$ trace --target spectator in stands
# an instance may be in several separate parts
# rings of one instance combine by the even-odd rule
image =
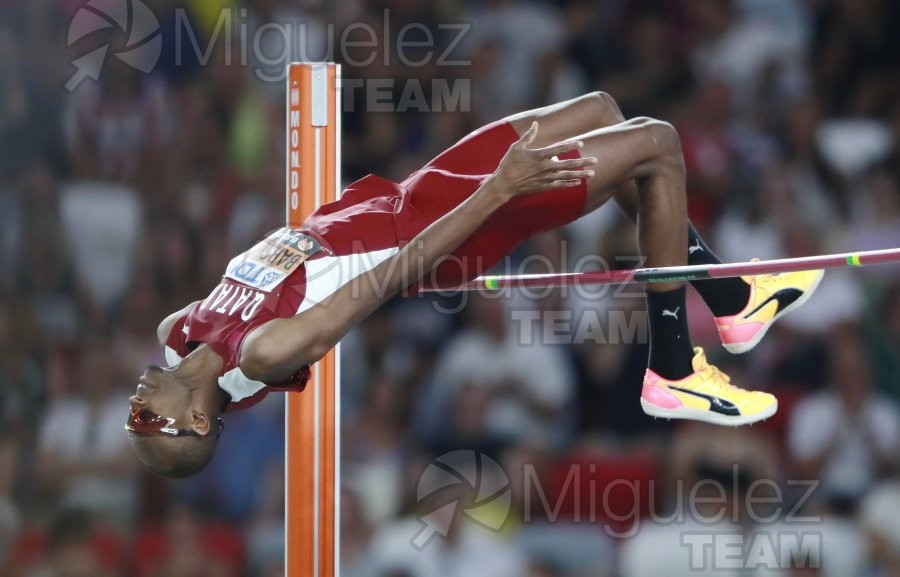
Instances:
[[[855,500],[861,498],[877,479],[896,470],[900,445],[900,413],[895,402],[873,388],[871,368],[859,329],[851,324],[832,334],[830,351],[831,371],[828,389],[799,402],[792,416],[789,433],[789,450],[798,474],[803,478],[822,479],[822,493],[829,497]]]
[[[872,566],[867,574],[876,577],[893,577],[900,574],[900,483],[896,479],[875,486],[862,501],[859,514],[860,522],[868,537]]]
[[[570,429],[567,417],[574,396],[574,374],[570,359],[561,348],[544,344],[543,318],[536,323],[509,324],[504,301],[494,296],[478,296],[472,293],[467,312],[471,325],[449,343],[438,359],[433,378],[435,387],[429,392],[429,415],[437,422],[447,424],[441,408],[452,404],[452,400],[466,385],[484,388],[492,397],[486,416],[487,428],[490,435],[499,440],[529,440],[557,445],[566,439]],[[522,342],[523,334],[529,342]]]
[[[377,569],[373,563],[375,555],[371,548],[373,525],[366,517],[358,499],[355,493],[351,491],[343,491],[341,495],[341,522],[342,526],[341,541],[341,570],[342,576],[351,577],[378,577]]]
[[[109,354],[109,344],[102,342],[86,343],[74,376],[74,385],[51,402],[41,426],[38,447],[38,474],[47,494],[59,501],[52,501],[72,507],[78,507],[125,524],[131,521],[137,510],[137,480],[135,463],[129,452],[127,437],[122,432],[121,403],[114,384],[120,382],[119,368]],[[66,371],[55,378],[72,378],[72,370],[56,364],[56,369]]]
[[[226,416],[228,429],[242,430],[241,434],[231,440],[229,451],[215,457],[202,473],[177,485],[174,493],[180,500],[198,510],[214,514],[218,519],[237,524],[246,523],[254,518],[254,514],[270,506],[273,495],[269,494],[269,478],[273,470],[282,468],[284,455],[284,409],[285,399],[279,395],[269,395],[252,411],[239,411]]]
[[[13,555],[11,561],[12,575],[27,577],[126,577],[125,566],[125,543],[120,535],[99,525],[91,515],[81,509],[63,509],[55,514],[47,530],[23,534],[21,539],[13,545]]]
[[[370,522],[383,522],[395,517],[401,511],[404,475],[410,459],[410,437],[407,398],[399,385],[385,375],[376,375],[369,382],[367,401],[361,414],[344,425],[345,429],[342,459],[345,463],[347,484],[356,495],[363,514]]]
[[[434,493],[416,505],[430,520],[422,541],[416,546],[411,546],[411,540],[417,536],[423,523],[420,517],[406,517],[378,528],[373,539],[371,549],[373,555],[372,564],[380,574],[400,574],[412,577],[518,577],[526,572],[527,556],[502,537],[463,516],[461,509],[471,506],[474,496],[470,494],[474,488],[455,485]]]
[[[22,521],[20,512],[16,502],[15,495],[16,482],[20,472],[18,464],[20,458],[18,444],[10,437],[0,435],[0,570],[5,565],[8,553],[8,548],[18,531]]]
[[[161,575],[176,577],[240,577],[245,556],[243,539],[237,530],[224,523],[203,520],[191,507],[176,504],[171,507],[161,523],[144,523],[136,538],[133,577],[155,577]]]
[[[879,389],[889,394],[896,401],[900,401],[900,282],[895,281],[884,293],[868,324],[868,343],[873,354],[875,373],[875,382],[879,384]]]

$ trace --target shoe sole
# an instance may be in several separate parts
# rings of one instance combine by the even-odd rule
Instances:
[[[818,287],[824,276],[824,271],[820,271],[819,276],[800,298],[778,313],[749,341],[738,343],[723,344],[723,346],[730,354],[743,354],[750,351],[762,340],[771,326],[781,318],[806,303]]]
[[[700,421],[717,425],[734,427],[752,424],[767,419],[775,414],[778,408],[777,400],[771,407],[759,413],[752,415],[729,416],[710,411],[685,407],[674,409],[668,409],[656,406],[641,398],[641,405],[644,412],[649,415],[657,418],[691,420]]]

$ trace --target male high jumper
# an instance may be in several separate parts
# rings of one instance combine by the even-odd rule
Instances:
[[[203,469],[213,455],[222,426],[220,412],[249,407],[272,390],[302,390],[309,376],[309,366],[331,349],[347,332],[392,297],[414,284],[452,286],[479,276],[529,236],[564,225],[614,199],[637,227],[638,246],[648,268],[720,262],[687,221],[685,171],[678,134],[670,124],[649,118],[625,120],[613,99],[605,93],[591,93],[567,102],[514,115],[474,131],[399,184],[370,174],[349,186],[339,201],[322,206],[297,230],[281,229],[230,262],[221,283],[206,297],[163,319],[157,331],[170,367],[150,367],[140,378],[126,426],[139,459],[152,471],[170,477],[187,477]],[[774,415],[778,402],[772,395],[738,388],[719,370],[707,362],[702,348],[693,348],[687,324],[684,282],[666,282],[646,286],[651,345],[641,396],[642,409],[652,416],[698,420],[725,425],[749,424]],[[822,270],[785,274],[696,281],[692,283],[714,315],[723,346],[732,353],[748,352],[760,341],[773,322],[808,299],[822,277]]]

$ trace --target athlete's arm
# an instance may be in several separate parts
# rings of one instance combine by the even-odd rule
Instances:
[[[172,329],[179,319],[183,316],[199,301],[195,301],[178,311],[169,315],[158,325],[157,332],[158,341],[161,346],[165,346]]]
[[[250,378],[271,383],[287,378],[305,365],[319,359],[339,341],[351,328],[400,291],[418,280],[443,258],[454,251],[501,206],[513,197],[543,190],[575,186],[594,174],[588,167],[597,161],[593,158],[581,158],[559,161],[555,156],[581,147],[580,141],[570,141],[539,149],[528,148],[538,131],[536,122],[507,152],[496,171],[464,202],[420,233],[396,255],[345,285],[320,304],[297,316],[272,320],[257,329],[247,337],[242,349],[241,370]]]

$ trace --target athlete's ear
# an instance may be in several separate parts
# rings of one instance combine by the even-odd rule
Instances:
[[[530,145],[535,139],[538,133],[539,125],[537,121],[533,121],[531,125],[527,131],[523,134],[519,140],[519,144],[523,146]]]
[[[210,419],[204,412],[196,410],[191,410],[191,429],[199,435],[204,436],[208,434],[210,430]]]

